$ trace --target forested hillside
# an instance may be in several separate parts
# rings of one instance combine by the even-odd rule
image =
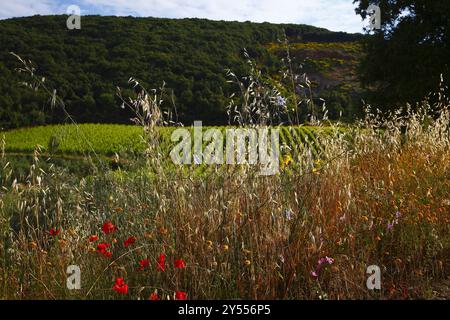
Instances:
[[[243,53],[245,48],[251,57],[255,59],[264,72],[275,77],[282,65],[283,51],[277,48],[279,39],[284,39],[284,32],[294,47],[294,63],[305,63],[313,79],[313,89],[325,97],[332,115],[336,116],[342,111],[345,117],[350,118],[355,114],[353,104],[358,87],[354,73],[358,54],[356,42],[362,35],[331,32],[327,30],[304,25],[284,25],[213,21],[198,19],[184,19],[180,20],[149,18],[82,16],[82,30],[67,30],[66,25],[67,16],[35,16],[35,17],[4,20],[0,22],[0,129],[42,124],[63,122],[66,116],[59,110],[51,110],[48,97],[39,92],[34,92],[19,83],[25,79],[15,70],[20,64],[10,51],[33,62],[36,67],[36,74],[45,78],[48,86],[56,89],[67,105],[68,112],[79,122],[129,123],[130,113],[120,108],[120,102],[116,95],[116,87],[129,88],[128,79],[132,76],[148,89],[160,87],[165,80],[168,95],[165,100],[176,105],[179,121],[189,124],[194,119],[203,120],[209,124],[224,124],[227,120],[225,112],[228,95],[236,89],[226,82],[226,69],[230,69],[240,76],[246,75],[248,71]],[[305,43],[316,43],[311,47],[301,49]],[[326,69],[327,77],[322,76],[327,65],[332,68]]]

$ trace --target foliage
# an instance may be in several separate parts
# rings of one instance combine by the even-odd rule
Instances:
[[[448,16],[450,9],[450,1],[404,0],[400,1],[384,0],[354,0],[358,5],[357,12],[364,18],[367,14],[365,10],[371,3],[380,6],[382,28],[369,37],[365,38],[364,50],[367,54],[361,64],[361,79],[368,92],[368,101],[381,105],[387,109],[393,105],[408,102],[414,103],[420,101],[426,94],[436,91],[439,85],[442,73],[446,86],[450,78],[450,20]]]
[[[357,72],[360,61],[364,54],[360,42],[301,42],[289,42],[290,57],[293,62],[293,68],[292,72],[298,75],[306,75],[310,85],[313,99],[325,101],[330,119],[338,119],[350,122],[356,118],[360,117],[363,113],[361,101],[362,92]],[[274,54],[281,60],[285,57],[286,46],[282,43],[272,43],[268,45],[268,50]]]
[[[66,103],[68,112],[79,123],[128,123],[132,113],[120,108],[121,102],[115,95],[116,87],[126,88],[130,76],[139,80],[146,88],[158,88],[165,80],[168,93],[165,99],[167,105],[176,104],[178,121],[189,124],[194,120],[202,120],[210,125],[227,124],[226,109],[228,95],[235,90],[226,81],[226,69],[231,69],[238,75],[247,74],[247,68],[242,54],[244,49],[270,73],[275,74],[280,61],[279,57],[270,54],[265,45],[283,38],[283,29],[292,41],[338,42],[358,40],[361,36],[335,32],[304,25],[211,21],[198,19],[183,19],[179,20],[148,18],[83,16],[81,30],[67,30],[64,23],[68,16],[35,16],[35,17],[4,20],[0,22],[0,128],[8,128],[65,122],[66,114],[58,109],[52,109],[48,99],[40,92],[33,92],[19,85],[25,78],[14,71],[20,64],[9,52],[14,52],[26,60],[30,60],[36,65],[36,74],[46,78],[49,87],[58,88],[58,94]],[[127,90],[124,95],[133,96],[133,90]]]

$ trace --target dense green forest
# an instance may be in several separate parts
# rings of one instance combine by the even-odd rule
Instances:
[[[305,25],[212,21],[201,19],[176,19],[82,16],[82,30],[67,30],[66,25],[67,16],[35,16],[0,21],[0,127],[5,129],[26,126],[65,122],[65,114],[60,110],[51,108],[48,96],[21,85],[26,79],[16,71],[20,64],[9,52],[14,52],[23,58],[32,61],[40,78],[45,76],[47,87],[57,89],[58,95],[65,100],[68,111],[77,122],[128,123],[131,115],[129,111],[120,108],[120,102],[116,94],[116,87],[127,88],[125,94],[133,94],[127,80],[132,76],[148,89],[157,88],[166,82],[167,102],[177,107],[177,121],[189,124],[194,120],[202,120],[210,125],[225,124],[228,119],[226,115],[227,97],[237,89],[227,82],[226,69],[230,69],[239,76],[248,75],[248,66],[243,54],[245,48],[265,74],[276,76],[282,65],[285,52],[277,49],[280,39],[287,37],[292,44],[306,43],[351,44],[361,39],[362,35],[337,32]],[[306,63],[309,72],[316,73],[316,80],[312,81],[318,89],[315,95],[326,98],[332,115],[351,119],[357,111],[352,107],[358,100],[356,86],[347,84],[349,78],[343,76],[324,87],[317,83],[323,78],[319,71],[325,67],[336,65],[335,75],[340,70],[354,76],[356,56],[345,54],[345,48],[339,45],[332,56],[328,45],[322,60],[315,56]],[[295,65],[304,63],[309,57],[293,54]],[[342,92],[342,87],[353,88]]]

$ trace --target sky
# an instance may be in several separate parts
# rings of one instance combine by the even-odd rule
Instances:
[[[189,0],[64,0],[1,0],[0,9],[0,19],[37,15],[62,14],[67,13],[67,8],[71,5],[77,5],[81,10],[81,15],[93,15],[91,14],[125,16],[179,18],[204,18],[218,20],[308,24],[313,26],[326,28],[333,31],[361,32],[364,24],[360,17],[355,14],[353,0]]]

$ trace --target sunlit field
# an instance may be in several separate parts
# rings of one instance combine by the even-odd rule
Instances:
[[[79,177],[58,166],[52,166],[52,154],[47,152],[48,145],[34,151],[32,163],[23,182],[13,176],[14,164],[5,150],[27,151],[30,146],[22,143],[27,130],[7,132],[2,141],[0,209],[1,213],[1,299],[371,299],[435,298],[434,286],[443,284],[448,276],[450,235],[449,160],[448,105],[442,98],[439,103],[401,117],[394,115],[383,121],[370,114],[359,124],[345,130],[329,127],[326,134],[315,135],[315,144],[290,143],[288,152],[282,153],[280,171],[276,176],[257,176],[257,168],[249,165],[209,167],[198,174],[198,165],[184,166],[168,165],[170,158],[161,143],[164,139],[161,127],[145,124],[141,127],[106,126],[92,132],[110,132],[106,135],[86,135],[92,126],[81,126],[80,142],[87,139],[97,152],[112,155],[116,141],[126,147],[145,143],[143,148],[134,149],[135,154],[141,150],[141,165],[132,171],[92,163],[96,173]],[[367,266],[378,265],[383,273],[381,290],[367,290]],[[68,265],[78,265],[81,271],[81,290],[69,290],[66,285]],[[39,144],[49,140],[48,128],[37,128],[32,141]],[[61,140],[60,151],[73,151],[74,143]],[[294,132],[291,136],[303,131],[284,127],[281,132]],[[52,129],[71,131],[75,126],[62,127]]]

